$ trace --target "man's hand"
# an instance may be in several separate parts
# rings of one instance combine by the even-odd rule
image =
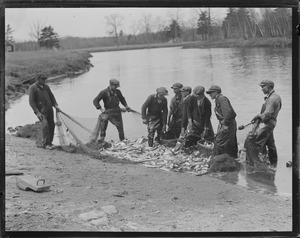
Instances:
[[[39,112],[35,115],[38,117],[39,121],[41,121],[42,123],[42,121],[44,117],[45,116],[41,113]]]
[[[224,132],[228,132],[229,128],[228,126],[224,125],[222,125],[221,130]]]
[[[190,132],[192,131],[193,127],[193,125],[192,120],[188,120],[187,131]]]
[[[143,124],[148,124],[148,120],[147,119],[143,119]]]
[[[105,109],[101,108],[98,109],[103,113],[105,112]]]
[[[128,106],[125,107],[127,112],[130,112],[131,110],[132,109]]]
[[[57,112],[61,112],[61,109],[57,106],[55,106],[55,108]]]
[[[202,134],[201,135],[202,138],[206,138],[208,135],[208,128],[205,128]]]
[[[166,125],[163,125],[162,130],[164,132],[166,132]]]
[[[255,116],[251,121],[252,125],[253,124],[257,121],[255,120],[261,119],[261,115],[259,114]]]

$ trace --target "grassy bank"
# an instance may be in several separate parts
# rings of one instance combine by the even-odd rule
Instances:
[[[45,73],[49,78],[49,80],[60,77],[71,76],[78,73],[87,71],[92,66],[89,59],[92,55],[88,52],[54,51],[38,51],[34,52],[14,52],[6,53],[5,66],[5,88],[6,108],[9,107],[9,102],[21,96],[26,93],[29,87],[35,80],[35,76],[39,73]]]
[[[245,40],[243,39],[231,39],[227,40],[211,41],[205,41],[191,42],[183,44],[183,48],[185,49],[190,48],[223,48],[244,47],[288,47],[292,45],[292,41],[291,38],[282,37],[279,37],[275,38],[258,38]]]

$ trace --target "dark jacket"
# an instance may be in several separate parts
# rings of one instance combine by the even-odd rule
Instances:
[[[265,101],[261,109],[261,116],[262,122],[266,123],[264,124],[269,124],[275,127],[277,122],[277,117],[280,110],[282,106],[282,102],[280,96],[273,90],[270,94],[265,97]]]
[[[166,98],[162,98],[162,102],[160,103],[158,103],[156,94],[153,94],[148,97],[142,106],[141,111],[142,115],[142,119],[147,119],[155,117],[160,117],[161,115],[163,124],[164,126],[167,122],[168,107],[167,106],[167,100]]]
[[[177,94],[179,95],[175,95],[171,100],[170,105],[170,115],[174,116],[173,117],[173,120],[181,120],[182,118],[183,101],[182,98],[181,94]]]
[[[190,93],[189,95],[188,95],[183,99],[182,108],[182,120],[181,127],[185,129],[187,128],[188,122],[188,114],[187,114],[189,102],[191,97]]]
[[[187,113],[188,119],[198,122],[202,124],[203,122],[204,127],[205,127],[209,128],[210,124],[210,120],[212,112],[211,111],[211,104],[208,98],[204,96],[202,99],[198,100],[197,96],[191,95],[190,98]]]
[[[43,86],[38,85],[38,83],[33,83],[29,88],[29,103],[35,114],[39,113],[40,112],[45,115],[46,115],[51,111],[52,113],[52,107],[56,106],[57,104],[56,100],[52,92],[47,84],[43,84],[45,85]]]
[[[107,111],[107,109],[117,108],[119,107],[119,103],[121,102],[123,106],[127,107],[127,103],[120,90],[116,89],[115,91],[110,90],[110,87],[107,88],[101,91],[93,101],[94,106],[98,109],[102,108],[101,107],[100,102],[102,99],[104,103],[104,107]]]
[[[216,116],[219,121],[222,125],[224,125],[228,126],[233,119],[235,119],[236,115],[236,114],[230,103],[229,99],[221,94],[218,94],[215,100],[215,110]]]

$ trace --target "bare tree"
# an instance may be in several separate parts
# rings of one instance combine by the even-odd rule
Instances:
[[[147,45],[149,44],[149,33],[151,32],[152,24],[151,20],[152,16],[151,13],[144,13],[141,20],[140,21],[142,28],[143,32],[145,33],[145,37]]]
[[[39,38],[42,30],[46,25],[47,20],[42,21],[40,18],[38,21],[38,19],[32,23],[31,27],[31,31],[29,33],[30,38],[31,36],[32,41],[36,42],[36,44],[34,43],[30,44],[32,45],[32,50],[34,50],[38,49],[39,46],[38,41]]]
[[[118,14],[112,14],[110,15],[105,17],[106,21],[106,25],[112,30],[109,30],[110,33],[114,34],[116,39],[117,47],[119,47],[119,29],[122,25],[122,24],[124,17]]]

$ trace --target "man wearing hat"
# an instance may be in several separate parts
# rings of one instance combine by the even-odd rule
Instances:
[[[174,136],[171,137],[177,138],[179,137],[181,129],[182,115],[182,97],[180,89],[184,86],[180,83],[176,83],[171,87],[173,90],[175,95],[171,100],[170,104],[170,108],[168,118],[168,128],[169,126],[168,132]]]
[[[108,121],[115,125],[118,131],[120,141],[124,140],[125,137],[124,132],[122,117],[121,110],[119,106],[120,101],[127,111],[131,110],[126,101],[120,90],[116,88],[120,87],[120,82],[114,78],[109,81],[109,86],[105,89],[100,92],[93,101],[95,107],[102,112],[99,119],[101,119],[100,128],[100,137],[99,142],[103,142],[105,138],[106,134],[106,130],[108,125]],[[103,100],[105,110],[101,107],[100,102],[102,100]]]
[[[211,104],[209,100],[204,94],[205,90],[204,86],[198,86],[193,89],[193,95],[191,95],[189,102],[187,111],[188,121],[188,136],[186,146],[190,146],[196,143],[201,138],[213,140],[214,138],[214,134],[210,118],[211,118]]]
[[[29,103],[31,107],[41,123],[42,140],[41,143],[37,140],[37,146],[40,147],[51,150],[55,148],[52,144],[54,133],[55,126],[53,108],[54,106],[59,113],[60,110],[53,94],[49,87],[45,82],[47,78],[46,74],[37,74],[36,82],[29,87]]]
[[[277,117],[282,106],[281,98],[274,90],[274,82],[270,80],[263,80],[260,84],[262,91],[265,95],[264,99],[264,103],[261,108],[260,114],[257,115],[253,118],[252,123],[258,123],[257,131],[252,135],[248,135],[252,138],[247,138],[245,142],[245,147],[247,151],[247,162],[253,163],[253,160],[258,158],[259,152],[266,152],[265,149],[267,149],[269,160],[271,165],[276,165],[278,160],[277,155],[277,151],[274,138],[273,132],[275,127],[277,123]],[[247,139],[249,139],[252,144],[251,150],[247,148]]]
[[[166,131],[167,118],[168,113],[167,100],[165,97],[168,93],[167,89],[164,87],[160,87],[156,89],[156,94],[153,94],[149,96],[148,97],[142,106],[141,111],[143,123],[148,125],[148,143],[149,147],[153,147],[153,141],[155,133],[156,131],[157,135],[156,139],[160,144],[160,141],[162,133]]]
[[[237,139],[236,134],[237,128],[236,119],[235,121],[236,114],[228,98],[222,95],[221,92],[222,92],[220,87],[216,85],[212,85],[206,92],[211,98],[215,100],[215,109],[214,109],[216,116],[219,121],[217,132],[215,139],[214,146],[214,155],[227,154],[233,158],[237,158],[238,147],[237,146]]]

